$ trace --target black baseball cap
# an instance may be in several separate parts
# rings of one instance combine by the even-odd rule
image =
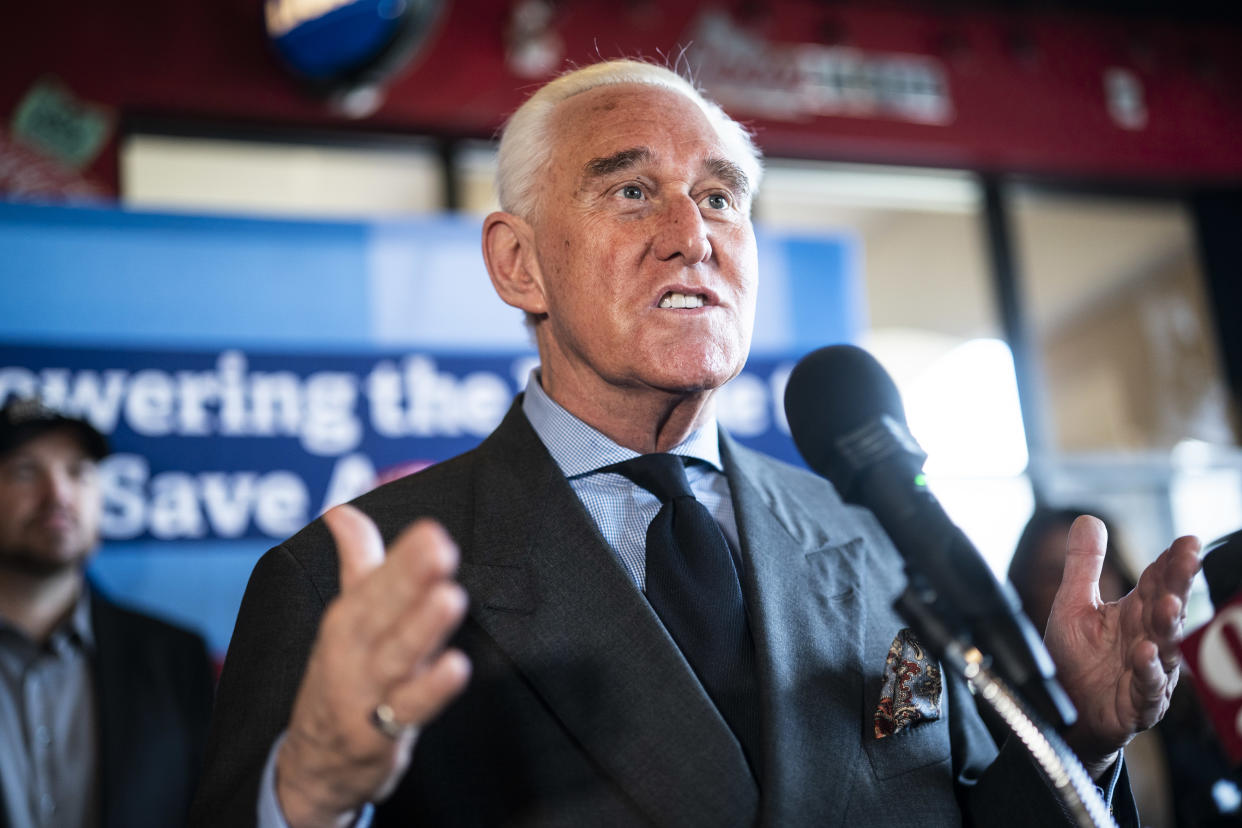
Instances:
[[[37,398],[25,397],[11,397],[0,410],[0,456],[5,455],[29,441],[49,432],[57,430],[73,431],[85,453],[97,461],[110,453],[106,438],[86,420],[68,415],[50,407]]]

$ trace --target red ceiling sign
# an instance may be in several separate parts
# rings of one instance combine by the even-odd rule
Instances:
[[[763,4],[594,0],[455,0],[446,3],[415,59],[389,85],[381,107],[363,119],[348,119],[289,77],[266,39],[262,4],[253,0],[131,0],[132,14],[114,15],[102,4],[87,4],[67,19],[56,4],[26,4],[20,24],[3,27],[0,41],[9,69],[0,76],[0,116],[11,117],[22,95],[40,76],[56,75],[79,97],[116,110],[123,124],[148,116],[177,120],[191,130],[264,128],[365,130],[489,138],[538,83],[563,68],[617,56],[663,57],[692,69],[731,112],[755,127],[759,143],[769,155],[984,169],[1040,174],[1207,183],[1242,181],[1242,29],[1165,20],[1113,19],[1070,12],[929,12],[924,4],[824,3],[784,0]],[[115,178],[114,141],[89,172],[106,180]]]
[[[870,51],[852,47],[802,43],[773,43],[739,25],[725,12],[710,10],[702,13],[684,41],[691,44],[684,53],[696,79],[712,97],[736,115],[749,115],[780,121],[806,121],[817,115],[903,121],[926,124],[947,124],[954,118],[947,71],[942,61],[930,55]]]

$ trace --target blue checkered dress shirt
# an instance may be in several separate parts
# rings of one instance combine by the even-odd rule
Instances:
[[[624,567],[639,588],[645,590],[645,544],[647,527],[660,508],[660,500],[619,473],[599,473],[600,468],[638,456],[636,452],[621,446],[569,413],[544,393],[535,370],[528,381],[523,400],[524,413]],[[695,458],[701,462],[690,463],[686,470],[690,485],[697,499],[707,508],[721,528],[736,558],[739,549],[738,534],[729,484],[721,466],[716,420],[712,420],[668,452]]]

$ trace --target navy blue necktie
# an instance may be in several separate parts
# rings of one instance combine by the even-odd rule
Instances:
[[[619,473],[656,496],[663,505],[648,527],[646,542],[646,596],[742,746],[757,774],[759,717],[753,646],[737,571],[725,537],[709,511],[692,494],[681,457],[668,454],[648,454],[600,470]]]

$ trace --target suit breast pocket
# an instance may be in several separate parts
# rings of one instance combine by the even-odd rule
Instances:
[[[908,629],[901,629],[891,645],[881,673],[868,676],[865,681],[864,706],[864,746],[876,777],[883,780],[945,761],[951,756],[950,734],[940,668]]]
[[[865,749],[876,777],[881,780],[888,779],[921,768],[948,760],[951,754],[951,745],[947,720],[941,719],[918,724],[900,733],[880,739],[869,733],[864,736]]]

